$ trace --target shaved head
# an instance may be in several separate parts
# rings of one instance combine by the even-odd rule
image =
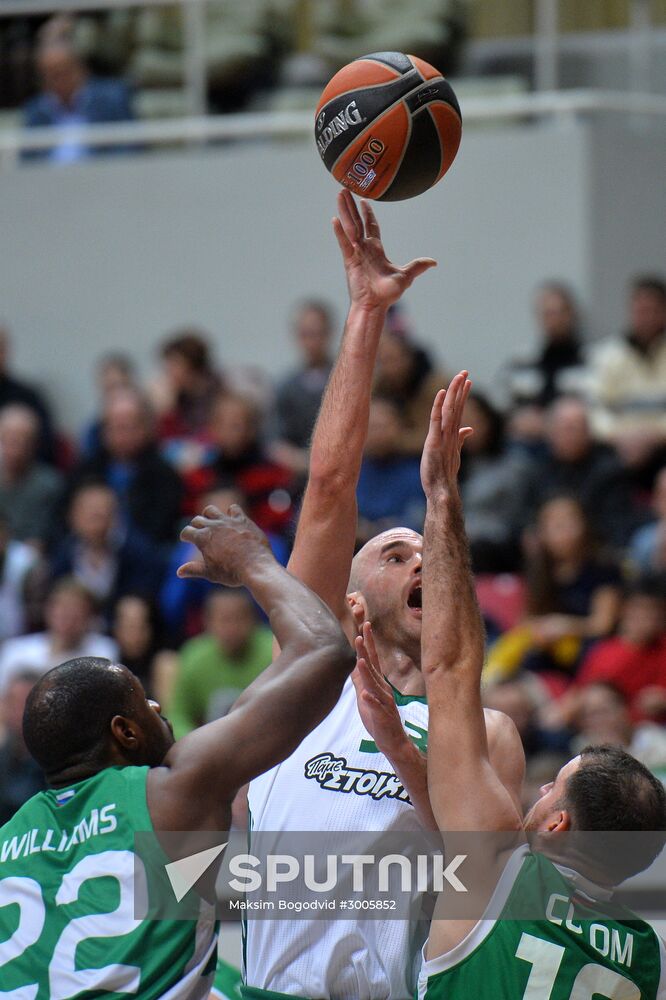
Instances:
[[[397,527],[385,531],[371,538],[358,552],[353,558],[348,588],[348,593],[359,592],[363,593],[369,575],[376,571],[376,562],[378,554],[387,546],[399,541],[408,540],[422,546],[423,538],[417,531],[404,527]]]
[[[384,532],[371,539],[357,554],[353,560],[349,584],[350,601],[356,615],[360,607],[363,612],[363,618],[371,623],[377,638],[410,657],[415,663],[420,664],[422,536],[409,528],[399,527]]]

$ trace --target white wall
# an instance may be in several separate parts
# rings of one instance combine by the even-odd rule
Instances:
[[[342,271],[330,226],[337,188],[320,164],[313,142],[280,145],[256,144],[103,161],[58,168],[41,165],[25,166],[0,175],[0,312],[14,332],[17,368],[47,386],[62,419],[71,427],[91,410],[91,364],[103,350],[130,350],[148,372],[155,344],[178,324],[197,323],[214,333],[220,361],[256,363],[280,374],[291,361],[285,320],[293,300],[311,294],[327,296],[344,312],[346,297]],[[554,125],[468,130],[452,172],[435,189],[414,201],[378,207],[387,249],[400,261],[423,252],[439,259],[439,268],[421,278],[406,300],[418,330],[448,368],[467,365],[481,383],[490,384],[503,358],[531,345],[530,291],[538,280],[551,275],[573,282],[584,296],[633,270],[620,252],[595,255],[599,237],[605,240],[618,185],[632,188],[632,205],[641,219],[654,217],[652,182],[662,183],[657,157],[641,157],[641,169],[651,175],[638,178],[625,161],[633,156],[629,143],[622,150],[623,168],[594,196],[599,160],[594,158],[595,133],[591,126],[570,121]],[[653,237],[645,242],[644,257],[656,253]],[[641,224],[633,227],[631,240],[640,244]]]

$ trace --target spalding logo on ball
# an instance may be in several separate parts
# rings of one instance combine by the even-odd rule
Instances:
[[[397,201],[417,196],[431,187],[447,172],[455,157],[460,143],[462,124],[460,109],[453,90],[438,70],[419,58],[396,52],[383,52],[364,56],[348,64],[333,77],[323,92],[316,111],[315,137],[322,160],[335,179],[354,193],[365,198],[386,201]]]

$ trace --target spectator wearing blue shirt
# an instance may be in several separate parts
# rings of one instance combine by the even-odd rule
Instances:
[[[198,556],[192,543],[180,540],[176,542],[171,550],[159,597],[159,607],[163,621],[168,624],[169,638],[176,643],[200,633],[204,627],[203,610],[208,594],[218,586],[204,579],[184,579],[177,576],[176,571],[180,565]],[[246,510],[248,498],[228,480],[220,480],[213,489],[200,499],[197,510],[202,510],[210,503],[225,513],[233,503]],[[283,565],[288,564],[289,548],[283,537],[269,530],[266,535],[275,558]],[[256,610],[260,617],[265,618],[261,609],[257,605]]]
[[[136,528],[121,524],[118,499],[110,486],[102,480],[91,480],[80,485],[72,497],[69,512],[69,532],[61,539],[54,552],[51,564],[53,578],[72,576],[82,583],[93,596],[109,623],[112,609],[118,599],[130,593],[150,597],[159,591],[164,571],[161,552],[156,544]]]
[[[170,465],[161,458],[156,444],[154,415],[146,399],[134,389],[118,389],[106,403],[102,415],[101,445],[93,455],[81,462],[71,475],[70,488],[75,489],[81,482],[91,479],[101,479],[112,488],[119,500],[120,518],[124,527],[137,529],[156,542],[170,544],[176,535],[181,506],[182,487],[179,477]]]
[[[50,126],[62,129],[62,141],[49,151],[28,154],[30,158],[39,157],[59,163],[69,163],[87,158],[93,151],[85,142],[83,131],[86,125],[128,121],[133,118],[130,90],[123,80],[91,77],[69,38],[57,35],[53,37],[47,36],[38,49],[36,58],[38,71],[42,84],[42,91],[27,104],[24,110],[24,123],[28,128]]]
[[[421,531],[425,509],[425,500],[420,479],[420,461],[418,457],[406,455],[399,450],[405,424],[399,409],[393,401],[376,396],[371,402],[367,438],[357,491],[359,522],[359,541],[364,541],[382,531],[395,526],[403,526]]]

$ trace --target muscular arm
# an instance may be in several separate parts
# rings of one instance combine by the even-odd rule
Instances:
[[[312,440],[309,478],[292,553],[288,568],[322,598],[342,621],[350,638],[356,631],[345,599],[354,549],[357,513],[355,494],[366,436],[373,374],[378,345],[388,307],[399,298],[416,277],[436,262],[425,258],[418,259],[401,268],[390,263],[385,255],[376,218],[368,204],[364,202],[362,218],[350,193],[345,191],[338,196],[338,217],[333,222],[348,281],[350,306],[339,355],[326,390]]]
[[[457,480],[462,442],[471,431],[460,427],[462,412],[470,385],[464,372],[454,378],[446,394],[439,393],[434,405],[421,469],[427,500],[424,540],[423,590],[422,665],[429,705],[428,784],[432,809],[440,830],[512,830],[520,827],[520,815],[513,799],[491,765],[488,736],[479,687],[484,656],[484,631],[474,589]]]
[[[239,787],[288,756],[333,707],[354,664],[354,657],[336,618],[320,599],[281,567],[258,538],[253,525],[240,513],[225,517],[216,512],[214,517],[196,517],[187,537],[201,547],[207,566],[190,564],[189,576],[205,573],[215,581],[247,586],[266,614],[282,651],[263,675],[260,684],[249,686],[240,705],[226,717],[192,732],[172,746],[162,766],[151,771],[148,780],[148,804],[155,826],[162,829],[201,829],[218,827]],[[236,548],[238,553],[233,579],[222,578],[216,567],[219,547]],[[223,564],[227,554],[218,555]]]
[[[352,622],[346,599],[347,587],[354,550],[357,519],[356,489],[367,430],[373,372],[379,339],[384,325],[385,310],[351,303],[339,355],[326,390],[312,440],[309,477],[298,525],[294,546],[288,567],[297,577],[313,589],[347,626]]]

